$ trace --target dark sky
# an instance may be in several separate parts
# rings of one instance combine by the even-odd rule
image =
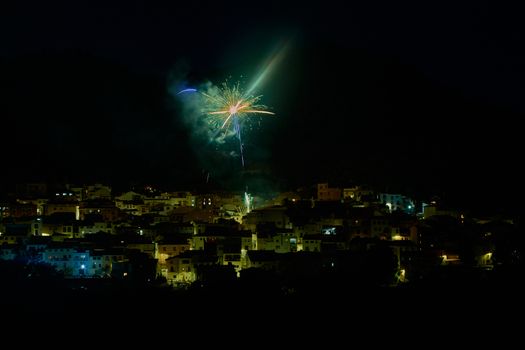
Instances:
[[[261,88],[264,100],[279,116],[262,121],[261,128],[246,135],[247,173],[266,178],[265,182],[294,185],[325,179],[333,181],[353,180],[413,193],[442,193],[457,200],[512,202],[517,198],[522,175],[520,146],[525,78],[522,9],[502,2],[470,1],[417,1],[411,2],[371,1],[341,2],[323,1],[318,3],[271,1],[241,2],[165,1],[127,1],[14,1],[0,5],[0,109],[2,116],[2,182],[45,179],[80,181],[99,179],[107,181],[147,181],[178,185],[203,181],[203,174],[216,171],[201,163],[201,152],[213,152],[195,143],[176,103],[167,92],[172,79],[183,66],[189,82],[196,84],[205,80],[219,82],[229,76],[254,76],[272,52],[286,41],[288,49],[285,58]]]

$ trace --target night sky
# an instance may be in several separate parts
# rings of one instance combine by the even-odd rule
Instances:
[[[276,50],[286,45],[285,57],[258,90],[278,117],[262,119],[260,128],[246,133],[247,166],[242,175],[267,186],[292,187],[324,180],[336,182],[350,179],[410,194],[440,194],[458,203],[486,203],[506,207],[520,202],[521,159],[520,142],[525,77],[522,9],[497,2],[398,2],[360,1],[353,4],[324,1],[312,6],[302,2],[284,4],[280,1],[232,2],[127,1],[14,1],[0,6],[0,100],[2,152],[2,182],[46,180],[63,181],[155,182],[174,187],[202,183],[209,172],[217,184],[225,184],[228,173],[211,163],[215,150],[198,143],[181,114],[180,102],[168,93],[172,85],[183,80],[189,85],[244,76],[253,77]],[[233,161],[220,164],[236,173]]]

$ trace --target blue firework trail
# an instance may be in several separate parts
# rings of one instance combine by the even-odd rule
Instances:
[[[197,89],[193,88],[186,88],[188,89],[184,89],[178,92],[177,95],[188,92],[197,92]]]

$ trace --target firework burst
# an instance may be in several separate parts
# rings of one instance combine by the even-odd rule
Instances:
[[[249,116],[258,114],[265,115],[274,115],[274,113],[267,110],[267,107],[259,103],[261,96],[254,96],[246,94],[240,87],[239,83],[229,87],[226,81],[221,86],[206,93],[202,93],[206,100],[204,112],[209,119],[209,123],[217,130],[216,135],[222,132],[226,133],[233,126],[233,130],[239,141],[242,166],[244,166],[243,145],[241,134],[241,129],[245,119]]]

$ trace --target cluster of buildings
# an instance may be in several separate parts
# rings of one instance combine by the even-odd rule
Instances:
[[[327,183],[299,191],[278,193],[265,199],[242,193],[212,192],[208,193],[174,192],[160,192],[149,186],[137,190],[114,194],[111,187],[99,184],[80,186],[67,185],[51,188],[44,184],[21,184],[0,205],[0,260],[12,260],[27,264],[47,264],[68,278],[137,278],[150,281],[162,277],[171,285],[190,284],[222,269],[240,277],[246,269],[278,270],[300,255],[333,267],[338,263],[338,257],[345,253],[366,250],[379,245],[389,248],[396,260],[395,282],[407,281],[429,263],[452,264],[461,262],[461,251],[446,241],[439,243],[432,234],[425,238],[424,232],[434,232],[428,228],[429,217],[447,216],[463,224],[466,216],[458,211],[440,208],[438,202],[419,203],[401,194],[379,193],[363,186],[331,187]],[[492,266],[492,250],[483,248],[479,252],[476,263],[487,268]]]

